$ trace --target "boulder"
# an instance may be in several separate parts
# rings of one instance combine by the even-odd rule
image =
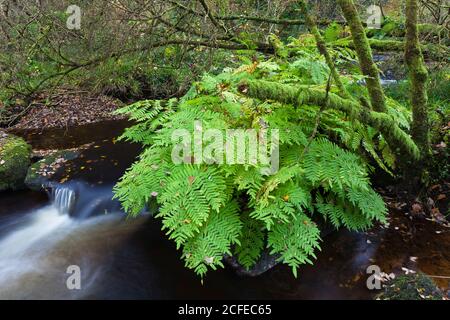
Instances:
[[[0,131],[0,191],[21,189],[25,187],[24,181],[27,173],[28,167],[30,166],[31,150],[31,146],[21,138],[4,132]]]
[[[25,182],[26,186],[30,189],[34,191],[39,191],[46,188],[50,186],[54,175],[63,165],[67,161],[75,159],[79,156],[79,152],[70,150],[62,150],[51,154],[36,162],[30,166],[26,175]]]

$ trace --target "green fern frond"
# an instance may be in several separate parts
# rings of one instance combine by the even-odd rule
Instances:
[[[215,270],[219,267],[223,267],[222,260],[224,254],[231,254],[231,246],[236,243],[238,246],[242,228],[242,223],[239,216],[239,208],[236,202],[230,202],[218,211],[211,214],[198,234],[188,240],[183,247],[183,256],[185,260],[186,267],[193,270],[202,277],[206,274],[208,267]]]
[[[276,224],[268,234],[268,245],[271,249],[271,254],[280,254],[279,260],[290,266],[295,277],[297,277],[297,270],[300,265],[305,263],[312,264],[312,258],[316,259],[315,250],[320,249],[319,245],[320,237],[320,231],[315,223],[310,220],[310,218],[301,212],[297,212],[297,215],[288,222],[290,223]]]
[[[335,228],[338,229],[343,226],[350,230],[360,231],[365,230],[371,226],[372,226],[372,221],[362,214],[358,208],[351,205],[342,200],[338,197],[334,196],[330,194],[326,199],[326,201],[323,200],[321,196],[318,196],[316,204],[317,211],[322,214],[325,221],[330,221]]]
[[[164,182],[163,193],[158,197],[158,201],[161,205],[160,211],[156,217],[163,219],[163,230],[167,229],[167,233],[170,239],[174,240],[178,248],[197,233],[213,211],[217,212],[225,203],[228,197],[225,192],[226,188],[225,179],[218,174],[217,170],[211,167],[201,167],[186,165],[175,166],[172,171],[167,173],[169,175]]]
[[[356,155],[340,148],[333,143],[321,138],[314,141],[311,145],[308,151],[304,157],[303,166],[305,170],[305,176],[314,186],[321,186],[327,189],[331,189],[335,188],[342,189],[348,187],[348,188],[369,189],[368,176],[360,158]]]
[[[265,239],[264,225],[257,220],[251,218],[246,214],[241,217],[243,224],[242,232],[239,238],[239,245],[235,245],[234,254],[236,256],[239,263],[248,270],[257,262],[259,258],[264,247]]]

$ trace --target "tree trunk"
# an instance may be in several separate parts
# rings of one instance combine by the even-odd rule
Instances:
[[[419,41],[417,19],[418,21],[418,0],[406,0],[406,34],[405,61],[408,68],[411,85],[411,103],[413,116],[412,131],[412,135],[415,142],[419,148],[423,159],[427,158],[430,152],[430,146],[429,125],[427,103],[427,81],[428,73],[426,68],[421,50]]]
[[[351,31],[353,41],[361,69],[366,78],[367,87],[370,97],[372,107],[375,111],[382,112],[386,112],[386,105],[384,93],[382,88],[378,69],[373,60],[371,47],[370,46],[363,26],[353,0],[337,0],[343,12]]]

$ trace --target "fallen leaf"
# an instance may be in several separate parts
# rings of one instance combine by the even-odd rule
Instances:
[[[417,203],[414,203],[412,206],[412,213],[417,214],[419,214],[423,212],[423,209],[421,205]]]
[[[442,141],[441,143],[436,145],[436,147],[444,149],[447,147],[446,143]]]
[[[214,257],[205,257],[204,260],[206,264],[212,264],[214,260]]]
[[[413,274],[417,273],[416,272],[416,271],[403,267],[402,268],[402,269],[405,273],[406,275],[410,273]]]

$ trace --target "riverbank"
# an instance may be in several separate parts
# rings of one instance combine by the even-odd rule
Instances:
[[[121,101],[105,95],[99,95],[84,91],[58,89],[51,93],[44,92],[31,98],[29,104],[21,100],[16,101],[15,105],[9,108],[2,114],[0,127],[16,130],[38,130],[54,128],[64,128],[89,124],[110,120],[119,120],[125,117],[113,114],[114,111],[123,105]]]

